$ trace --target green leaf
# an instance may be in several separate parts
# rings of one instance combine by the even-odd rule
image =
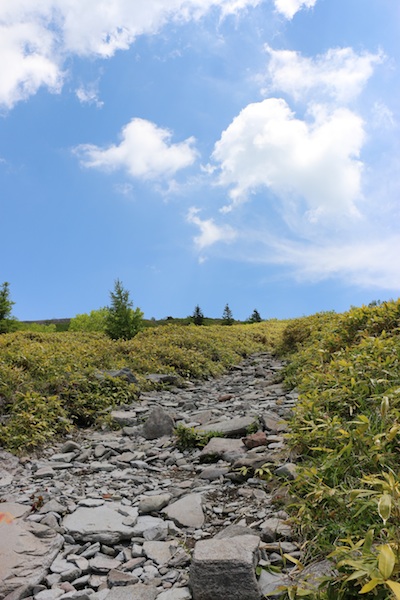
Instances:
[[[386,543],[386,545],[380,547],[380,550],[378,560],[378,567],[380,572],[385,580],[389,579],[392,574],[395,565],[396,559],[395,555],[390,545]]]

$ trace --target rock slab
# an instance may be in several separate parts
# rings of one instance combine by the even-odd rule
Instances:
[[[260,594],[255,573],[255,569],[258,559],[259,537],[252,535],[245,535],[226,539],[220,539],[202,540],[196,543],[191,564],[189,584],[193,595],[193,600],[246,600],[260,600]]]

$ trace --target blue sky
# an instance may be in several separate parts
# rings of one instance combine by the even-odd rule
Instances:
[[[378,299],[398,298],[400,286],[400,135],[400,54],[399,49],[400,3],[387,0],[109,0],[2,0],[0,7],[0,282],[10,281],[15,316],[22,320],[70,317],[107,305],[115,280],[119,277],[147,318],[185,317],[199,304],[206,316],[220,317],[227,302],[236,319],[246,319],[256,307],[264,318],[286,318],[327,310],[340,311]]]

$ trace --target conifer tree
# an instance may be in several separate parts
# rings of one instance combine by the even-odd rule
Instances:
[[[114,286],[114,291],[110,292],[111,302],[106,318],[106,323],[105,330],[108,336],[114,339],[130,339],[136,335],[142,327],[143,314],[139,308],[133,309],[133,304],[129,297],[129,291],[124,289],[121,281],[117,279]]]
[[[199,306],[200,305],[196,305],[194,312],[192,316],[193,323],[198,326],[203,325],[204,321],[204,315],[201,310]]]
[[[231,310],[228,304],[226,304],[223,312],[222,319],[222,324],[225,325],[232,325],[234,322],[233,315]]]

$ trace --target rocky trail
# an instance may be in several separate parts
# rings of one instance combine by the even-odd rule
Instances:
[[[286,520],[288,515],[274,503],[282,490],[269,487],[254,471],[264,465],[284,479],[295,477],[295,469],[284,443],[285,422],[296,401],[296,392],[287,393],[278,381],[282,364],[268,353],[250,357],[219,378],[178,388],[142,394],[139,402],[113,412],[113,418],[123,427],[117,431],[82,430],[37,456],[20,459],[0,450],[0,600],[18,600],[29,597],[39,600],[256,600],[278,592],[291,566],[283,564],[283,552],[299,558],[300,553]],[[177,449],[173,428],[179,423],[205,431],[221,431],[225,437],[213,437],[203,449]],[[282,566],[282,573],[255,570],[257,566]],[[248,436],[249,428],[258,432]]]

